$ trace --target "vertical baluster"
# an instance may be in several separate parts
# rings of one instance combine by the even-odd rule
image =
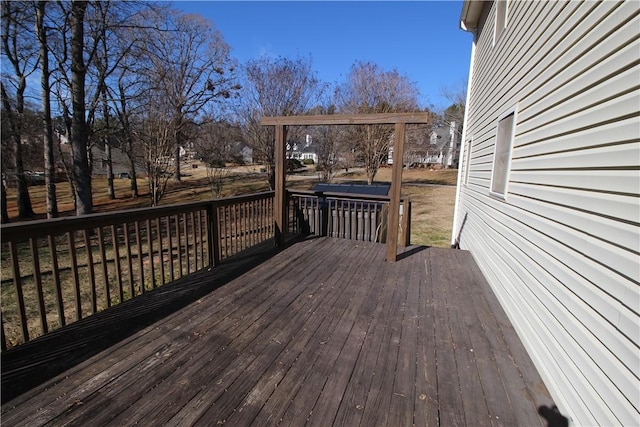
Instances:
[[[221,251],[220,217],[219,210],[218,206],[214,205],[209,210],[210,215],[209,222],[209,226],[210,232],[208,232],[207,237],[208,241],[210,238],[209,250],[213,252],[208,255],[211,262],[211,266],[215,266],[219,264],[221,255],[220,251]]]
[[[112,242],[114,253],[114,264],[117,284],[118,294],[118,300],[121,304],[124,300],[124,293],[123,288],[121,267],[120,260],[119,242],[118,235],[118,228],[116,225],[112,225],[111,228]]]
[[[337,237],[340,238],[344,238],[343,233],[344,229],[343,222],[343,207],[344,201],[342,200],[336,200],[337,214],[338,221],[337,230]]]
[[[264,216],[264,199],[261,199],[257,201],[257,220],[258,218],[257,228],[258,232],[257,239],[258,242],[262,242],[264,237],[263,234],[265,231],[263,228],[265,224]]]
[[[170,262],[170,279],[172,282],[175,280],[174,273],[174,268],[173,245],[172,233],[171,220],[171,216],[167,216],[167,227],[166,227],[168,238],[168,254]]]
[[[139,221],[135,221],[134,225],[135,229],[136,242],[137,250],[139,273],[140,287],[140,294],[144,294],[145,292],[144,266],[143,261],[143,255],[141,234]]]
[[[275,235],[271,232],[272,228],[276,225],[269,221],[268,212],[270,210],[269,201],[265,200],[263,202],[263,218],[265,229],[266,234],[264,239],[268,239]],[[275,215],[274,217],[274,222],[275,220]]]
[[[232,255],[238,254],[238,231],[237,204],[233,203],[230,207],[231,211],[231,218],[232,240]]]
[[[109,284],[109,280],[107,268],[106,252],[104,242],[104,237],[102,227],[98,227],[98,241],[101,258],[101,262],[102,272],[104,280],[104,290],[106,301],[106,307],[111,307],[111,300]]]
[[[156,226],[158,243],[159,249],[158,248],[161,283],[162,286],[166,283],[165,278],[164,260],[163,253],[162,225],[161,217],[157,217],[156,220]]]
[[[148,251],[148,255],[149,259],[151,280],[152,288],[156,289],[157,283],[156,285],[155,268],[154,261],[153,238],[153,233],[150,219],[146,219],[146,228]]]
[[[259,226],[258,217],[258,212],[257,201],[253,200],[250,205],[250,239],[252,246],[258,244],[258,230]]]
[[[18,313],[20,320],[21,331],[23,342],[27,342],[29,339],[29,334],[28,330],[22,285],[22,280],[20,272],[18,257],[17,244],[14,240],[9,242],[11,257],[13,278],[17,301],[18,303]]]
[[[320,204],[320,197],[315,196],[315,199],[310,199],[310,203],[313,215],[313,226],[314,234],[319,235],[323,235],[322,225],[323,223],[322,212]]]
[[[339,237],[340,230],[339,227],[340,223],[340,219],[338,217],[339,212],[338,207],[338,201],[336,200],[331,200],[330,204],[330,208],[331,214],[333,218],[333,232],[331,233],[331,237]]]
[[[246,250],[250,247],[249,236],[249,214],[250,202],[245,202],[243,205],[244,231],[243,229],[244,235],[244,244]]]
[[[368,203],[367,205],[365,221],[365,232],[366,236],[365,236],[364,240],[369,241],[373,241],[372,237],[373,233],[372,224],[371,218],[372,220],[372,213],[371,209],[372,203]]]
[[[265,211],[264,209],[267,231],[267,238],[275,237],[275,212],[272,210],[275,209],[275,203],[273,203],[273,199],[268,199],[270,200],[265,200]],[[269,211],[271,214],[269,217]],[[272,219],[271,221],[268,219]]]
[[[92,244],[89,230],[85,229],[83,231],[85,246],[87,257],[87,265],[88,269],[90,290],[91,301],[91,314],[97,313],[97,298],[95,278],[95,272],[93,263]]]
[[[353,240],[359,240],[357,236],[358,216],[359,213],[358,202],[354,201],[349,202],[350,206],[349,208],[351,225],[350,238]]]
[[[38,307],[40,317],[39,322],[42,335],[46,334],[48,332],[48,328],[46,316],[46,310],[42,285],[42,279],[39,258],[39,252],[37,238],[29,238],[33,270]]]
[[[133,263],[131,247],[131,238],[129,232],[129,226],[126,222],[123,226],[124,228],[124,233],[126,249],[126,256],[128,268],[129,278],[129,290],[130,294],[129,298],[133,298],[135,295],[134,280]]]
[[[79,277],[78,267],[77,262],[77,257],[74,232],[68,232],[67,235],[68,244],[69,248],[71,268],[74,284],[74,291],[76,315],[76,320],[82,319],[82,312],[81,295]]]
[[[203,269],[206,265],[205,259],[205,247],[203,237],[203,211],[199,210],[197,214],[198,226],[198,230],[200,246],[200,252],[201,266]]]
[[[180,219],[181,215],[180,214],[176,214],[176,221],[175,228],[176,232],[177,248],[178,261],[179,273],[179,277],[183,277],[182,255],[182,247],[180,231]]]
[[[238,217],[238,251],[240,252],[245,249],[244,223],[245,216],[244,215],[244,203],[239,203],[237,207]]]
[[[405,246],[405,247],[410,245],[411,228],[411,201],[406,199],[403,203],[403,212],[402,223],[403,225],[402,229],[403,233],[401,239],[401,246]]]
[[[53,277],[56,299],[56,305],[58,317],[58,321],[60,326],[65,326],[66,322],[61,285],[57,253],[57,250],[55,242],[55,237],[52,235],[48,235],[48,244],[49,250],[51,257]]]
[[[266,199],[262,199],[261,202],[261,213],[260,215],[262,223],[261,228],[262,232],[261,241],[264,241],[265,238],[270,238],[270,223],[269,225],[267,219],[266,215],[267,203]]]
[[[190,274],[190,263],[189,242],[188,219],[188,214],[186,213],[182,215],[183,217],[183,224],[185,244],[185,250],[186,270],[186,275]]]
[[[226,259],[229,255],[229,228],[228,230],[229,224],[229,216],[230,214],[228,206],[224,206],[223,209],[224,232],[225,246],[225,257]]]
[[[265,200],[266,207],[265,213],[267,219],[268,235],[269,238],[275,238],[276,222],[275,224],[276,218],[276,212],[273,210],[276,209],[276,204],[274,203],[274,199]],[[272,221],[269,220],[272,219]]]
[[[193,236],[193,244],[192,242],[193,248],[194,268],[194,272],[198,270],[198,259],[197,236],[197,230],[195,220],[195,212],[191,210],[190,215],[191,225]]]

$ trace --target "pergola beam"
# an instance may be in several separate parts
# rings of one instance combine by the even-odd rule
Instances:
[[[429,113],[380,113],[378,114],[358,114],[336,115],[319,115],[297,116],[264,117],[260,120],[262,125],[306,126],[319,125],[359,125],[382,124],[389,124],[394,125],[398,123],[411,124],[429,124]]]

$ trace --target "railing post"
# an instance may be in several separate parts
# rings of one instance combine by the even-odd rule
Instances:
[[[208,255],[209,266],[214,266],[219,264],[220,258],[219,232],[218,231],[219,227],[218,210],[214,204],[211,204],[206,207],[208,220],[207,223],[207,233]]]
[[[329,208],[330,202],[325,196],[323,192],[316,192],[317,202],[317,207],[319,215],[319,231],[318,235],[325,237],[329,235],[328,231],[329,229],[329,216],[330,210]]]
[[[400,241],[401,245],[405,247],[410,245],[410,237],[411,231],[410,233],[411,215],[411,200],[404,200],[402,204],[403,208],[402,223],[402,233],[400,237]]]
[[[5,351],[7,350],[7,346],[6,337],[4,329],[4,322],[1,312],[0,314],[0,332],[1,336],[0,339],[1,351]]]

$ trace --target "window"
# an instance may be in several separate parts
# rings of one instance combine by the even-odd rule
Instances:
[[[496,7],[495,24],[493,45],[495,45],[500,36],[505,28],[506,28],[507,22],[508,3],[507,0],[498,0]]]
[[[465,161],[465,166],[464,185],[466,186],[468,185],[470,168],[470,162],[472,150],[472,144],[473,138],[467,142],[467,150]]]
[[[497,132],[490,190],[491,194],[500,197],[505,198],[507,192],[507,188],[513,142],[514,137],[516,114],[516,107],[515,107],[500,118],[497,125]]]

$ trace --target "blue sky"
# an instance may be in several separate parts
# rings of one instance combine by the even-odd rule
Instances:
[[[372,61],[387,71],[395,68],[417,84],[421,92],[421,101],[424,106],[446,107],[448,103],[441,95],[441,88],[459,86],[467,80],[472,39],[472,35],[459,29],[459,19],[462,1],[359,2],[326,1],[320,2],[298,1],[259,2],[181,1],[172,4],[187,13],[197,13],[211,20],[231,47],[233,57],[242,63],[264,54],[283,57],[311,56],[314,69],[322,80],[331,83],[342,82],[355,61]]]

